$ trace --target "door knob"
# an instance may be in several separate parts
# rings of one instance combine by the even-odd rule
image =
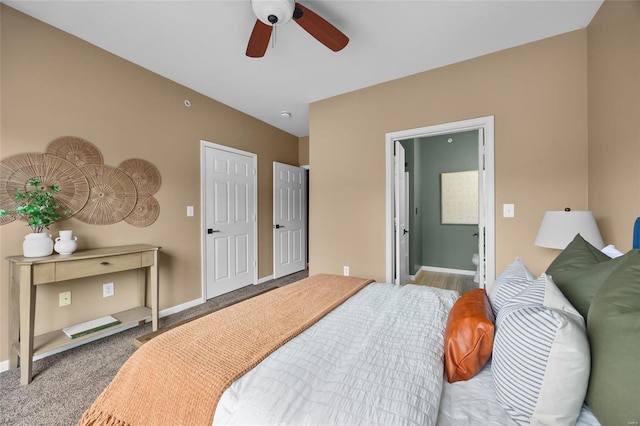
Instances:
[[[403,229],[403,235],[405,235],[409,233],[409,231],[405,229]]]
[[[208,228],[207,231],[208,234],[217,233],[222,231],[219,230],[213,230],[212,228]]]
[[[275,229],[284,228],[285,226],[277,224],[272,226],[274,227],[273,228]]]

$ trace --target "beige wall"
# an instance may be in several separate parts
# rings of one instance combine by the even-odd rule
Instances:
[[[309,136],[305,136],[307,137],[303,137],[299,138],[299,165],[309,165]]]
[[[558,252],[534,246],[533,242],[544,211],[561,209],[568,206],[575,210],[587,209],[587,42],[586,29],[566,34],[317,102],[310,106],[310,164],[313,171],[310,188],[310,236],[310,272],[342,273],[342,265],[350,265],[352,275],[369,277],[378,280],[385,280],[385,133],[489,115],[495,115],[495,180],[497,269],[498,273],[517,256],[521,256],[534,272],[540,273]],[[502,203],[515,203],[515,219],[501,218]]]
[[[620,250],[625,251],[631,248],[633,222],[640,213],[640,1],[606,1],[588,27],[589,155],[589,206],[593,210],[604,238],[606,242],[615,243]]]
[[[145,228],[137,228],[122,222],[113,225],[91,226],[74,219],[54,225],[51,230],[55,237],[59,229],[74,229],[81,248],[141,243],[162,245],[160,275],[160,309],[171,307],[201,298],[200,222],[200,141],[204,140],[255,153],[258,157],[258,234],[259,278],[272,275],[272,161],[298,164],[298,138],[277,129],[110,54],[94,46],[2,5],[1,10],[1,84],[2,90],[0,159],[24,152],[45,152],[48,143],[59,136],[72,135],[89,140],[101,150],[106,164],[116,166],[130,157],[146,159],[158,167],[163,182],[156,197],[160,205],[160,216],[154,224]],[[124,273],[115,276],[57,284],[39,292],[36,321],[36,333],[46,331],[111,313],[121,305],[124,310],[130,302],[131,275]],[[0,259],[20,253],[22,241],[27,230],[20,221],[0,226]],[[6,336],[8,331],[8,274],[6,261],[2,260],[0,296],[0,361],[8,359]],[[116,297],[102,299],[101,284],[106,279],[115,281]],[[72,306],[57,307],[57,292],[72,290]],[[195,205],[196,217],[186,217],[186,205]],[[183,99],[191,99],[191,109],[184,106]]]

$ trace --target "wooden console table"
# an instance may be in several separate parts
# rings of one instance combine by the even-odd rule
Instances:
[[[21,384],[29,384],[32,379],[32,364],[34,355],[44,353],[67,345],[103,334],[136,322],[142,324],[146,319],[151,318],[153,331],[158,330],[158,252],[161,247],[142,244],[79,251],[69,255],[55,255],[38,258],[28,258],[21,256],[7,256],[10,268],[9,342],[10,354],[10,368],[17,368],[20,360],[21,376]],[[61,329],[38,336],[34,336],[34,324],[37,286],[51,283],[133,269],[139,269],[139,307],[112,314],[121,324],[71,340]],[[146,294],[147,285],[151,292],[150,308],[147,307]]]

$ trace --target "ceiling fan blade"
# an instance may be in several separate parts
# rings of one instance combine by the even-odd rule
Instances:
[[[246,56],[256,58],[262,57],[265,55],[271,35],[272,29],[273,27],[265,24],[259,20],[256,21],[249,40],[246,52]]]
[[[295,3],[294,19],[299,25],[320,42],[333,51],[338,51],[344,48],[349,43],[349,38],[340,31],[334,26],[312,11],[299,3]]]

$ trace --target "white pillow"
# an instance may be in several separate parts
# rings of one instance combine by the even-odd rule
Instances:
[[[489,290],[488,296],[492,306],[493,312],[496,317],[503,304],[512,297],[516,295],[529,286],[536,278],[534,274],[529,269],[518,256],[497,278]]]
[[[496,320],[496,334],[494,342],[492,366],[498,400],[516,423],[523,425],[574,425],[579,415],[586,393],[590,371],[590,352],[584,319],[567,300],[549,276],[543,275],[528,288],[504,304]]]
[[[616,258],[621,256],[625,254],[616,249],[614,245],[609,245],[601,249],[601,252],[605,254],[611,258]]]

